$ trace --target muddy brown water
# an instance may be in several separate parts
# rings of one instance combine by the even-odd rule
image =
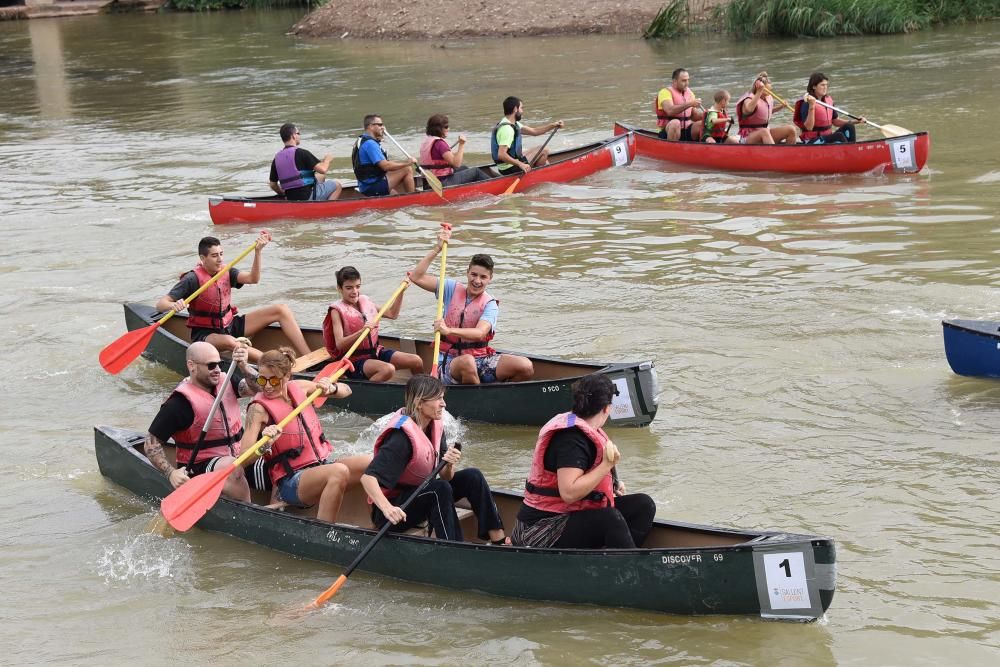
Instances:
[[[742,42],[716,36],[656,44],[626,37],[569,37],[428,44],[300,41],[283,34],[297,14],[240,12],[198,15],[103,16],[0,24],[0,148],[5,396],[0,524],[5,661],[89,664],[166,663],[441,664],[994,664],[1000,651],[997,481],[1000,382],[955,377],[944,359],[939,320],[948,316],[1000,320],[996,276],[1000,166],[988,122],[998,103],[999,25],[970,25],[892,37]],[[514,197],[316,222],[274,224],[261,284],[238,292],[239,307],[288,302],[304,323],[318,323],[333,292],[335,269],[348,262],[361,268],[369,295],[387,295],[424,252],[438,223],[449,220],[458,230],[449,258],[456,269],[474,251],[489,250],[499,262],[493,289],[504,302],[497,334],[503,346],[577,359],[654,358],[662,387],[659,416],[649,429],[614,431],[629,488],[651,493],[662,516],[694,522],[821,533],[839,541],[838,591],[826,620],[805,626],[749,618],[694,618],[494,598],[355,574],[331,606],[291,627],[274,627],[281,609],[313,598],[340,572],[200,530],[168,540],[147,531],[156,509],[103,479],[94,461],[91,427],[97,422],[144,429],[178,376],[142,360],[114,378],[97,365],[98,350],[123,332],[120,301],[154,301],[194,259],[194,243],[206,233],[221,235],[231,255],[252,241],[254,228],[211,226],[205,201],[211,193],[262,193],[282,121],[299,122],[305,148],[334,152],[336,175],[349,178],[349,146],[364,113],[377,110],[403,144],[416,151],[427,115],[447,111],[454,129],[468,134],[471,160],[484,162],[503,96],[522,96],[530,123],[565,118],[568,127],[552,141],[556,149],[607,137],[614,119],[649,125],[650,97],[679,62],[691,69],[693,88],[705,98],[719,85],[737,93],[751,74],[766,66],[780,91],[795,96],[812,69],[827,71],[837,103],[873,119],[932,132],[931,164],[920,175],[810,178],[689,172],[649,161]],[[481,467],[497,487],[517,488],[527,471],[533,429],[458,423],[469,463]],[[373,423],[355,414],[331,413],[323,421],[343,452],[370,448]],[[435,308],[432,295],[410,292],[394,332],[426,334]]]

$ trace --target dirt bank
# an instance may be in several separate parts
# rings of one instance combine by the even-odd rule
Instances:
[[[292,28],[292,34],[310,37],[398,39],[437,39],[482,36],[498,37],[576,34],[641,34],[646,27],[668,0],[508,0],[422,0],[418,3],[406,0],[358,0],[343,2],[333,1],[309,14]],[[690,5],[693,15],[698,16],[723,0],[691,0]]]

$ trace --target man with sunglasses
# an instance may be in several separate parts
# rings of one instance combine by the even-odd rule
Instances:
[[[167,477],[172,487],[177,488],[192,477],[230,465],[240,453],[243,431],[240,408],[237,401],[238,396],[251,396],[257,392],[258,374],[247,364],[249,341],[241,337],[232,356],[239,370],[224,387],[219,385],[225,376],[220,366],[221,360],[218,350],[207,342],[193,342],[187,350],[186,363],[189,373],[162,404],[147,433],[143,450],[151,463]],[[252,464],[246,470],[250,478],[241,469],[228,477],[222,493],[229,498],[250,502],[250,488],[266,488],[263,467]],[[169,462],[162,446],[171,439],[175,442],[177,467]],[[224,392],[215,413],[210,415],[213,403],[219,391]]]
[[[341,185],[334,179],[325,179],[333,156],[329,154],[325,155],[323,160],[319,160],[309,151],[300,147],[300,132],[296,125],[288,122],[280,127],[279,134],[285,146],[275,156],[271,163],[269,182],[271,189],[288,200],[300,201],[307,200],[321,201],[337,199],[342,191]]]
[[[364,132],[356,141],[352,151],[352,166],[358,182],[357,188],[360,193],[366,196],[383,196],[391,194],[412,193],[416,190],[412,167],[418,163],[413,157],[407,161],[390,161],[380,143],[385,135],[384,123],[381,116],[374,114],[364,116]]]

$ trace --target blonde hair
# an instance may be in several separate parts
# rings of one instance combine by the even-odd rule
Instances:
[[[714,96],[714,100],[716,103],[720,103],[727,98],[731,97],[728,91],[724,89],[720,89],[715,92]]]
[[[444,394],[444,386],[439,379],[425,374],[419,374],[411,377],[405,385],[405,413],[412,419],[416,420],[420,402],[434,399]]]
[[[267,366],[280,373],[282,377],[288,377],[291,373],[292,366],[296,358],[296,354],[292,348],[286,346],[282,346],[275,350],[270,350],[264,353],[258,362],[258,367]]]

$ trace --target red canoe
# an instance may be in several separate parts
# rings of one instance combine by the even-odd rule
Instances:
[[[720,171],[762,171],[805,174],[881,173],[887,172],[911,173],[920,171],[926,164],[929,153],[930,141],[928,133],[924,132],[902,136],[897,138],[838,144],[750,145],[670,141],[659,138],[656,132],[635,128],[615,122],[614,135],[634,133],[636,155],[688,166]]]
[[[274,196],[267,197],[211,196],[209,200],[209,211],[214,224],[241,223],[254,223],[279,219],[316,219],[350,215],[367,209],[395,209],[410,206],[425,206],[452,203],[477,197],[502,195],[515,180],[516,176],[496,176],[485,180],[443,188],[446,202],[431,190],[419,190],[415,193],[377,197],[366,197],[357,192],[354,186],[345,187],[339,199],[331,201],[290,201]],[[608,168],[630,164],[635,154],[635,137],[627,132],[600,142],[569,150],[551,153],[549,165],[533,169],[518,182],[515,192],[520,192],[544,183],[572,181]],[[417,176],[419,188],[422,184],[422,177]],[[490,170],[492,164],[478,169]]]

